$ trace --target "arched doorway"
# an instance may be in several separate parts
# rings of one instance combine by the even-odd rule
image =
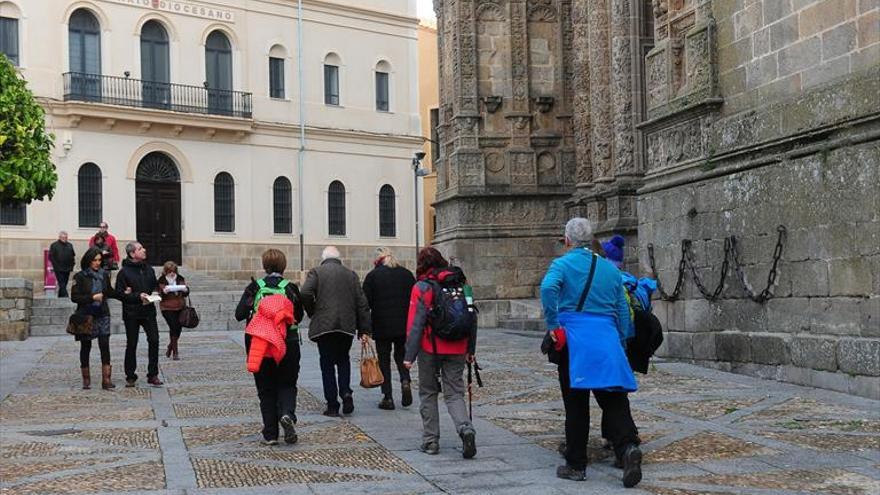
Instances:
[[[173,261],[180,264],[182,256],[181,237],[181,198],[180,175],[177,167],[170,157],[160,152],[151,152],[142,158],[137,168],[136,177],[136,221],[137,239],[147,248],[148,262],[156,267],[167,261]]]

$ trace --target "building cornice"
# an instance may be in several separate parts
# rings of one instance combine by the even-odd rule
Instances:
[[[414,135],[377,133],[362,130],[319,127],[306,125],[305,130],[308,137],[349,142],[357,140],[368,141],[372,143],[382,143],[422,147],[424,136]],[[299,131],[299,125],[256,121],[254,125],[254,131],[267,131],[279,134],[289,134],[296,135]]]

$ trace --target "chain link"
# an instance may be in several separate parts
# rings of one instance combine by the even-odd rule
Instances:
[[[748,281],[739,258],[737,239],[732,235],[724,238],[724,254],[722,262],[720,279],[714,290],[710,292],[705,286],[697,271],[695,258],[692,248],[692,242],[689,238],[681,241],[681,256],[678,269],[678,276],[674,290],[671,294],[666,293],[657,273],[653,244],[648,244],[647,248],[650,266],[657,281],[658,289],[661,299],[671,301],[679,299],[682,289],[685,271],[689,269],[695,285],[704,298],[711,301],[717,300],[722,293],[729,270],[730,260],[734,262],[734,269],[746,295],[752,300],[762,304],[773,297],[772,289],[776,284],[779,272],[778,265],[782,255],[785,241],[787,236],[787,229],[781,224],[777,227],[778,237],[773,256],[773,262],[767,280],[767,285],[757,296]]]

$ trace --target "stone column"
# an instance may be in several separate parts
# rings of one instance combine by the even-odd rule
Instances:
[[[590,108],[593,180],[601,182],[611,181],[614,170],[612,163],[613,156],[612,114],[611,74],[613,70],[611,64],[610,25],[611,20],[608,6],[611,0],[585,0],[588,18],[589,56],[588,66],[590,85]]]

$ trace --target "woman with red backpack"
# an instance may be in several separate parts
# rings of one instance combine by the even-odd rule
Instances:
[[[466,364],[474,362],[476,338],[476,315],[453,314],[457,298],[462,298],[462,290],[466,283],[466,278],[460,268],[452,267],[435,248],[427,247],[419,252],[417,260],[417,282],[411,293],[407,325],[407,336],[404,366],[409,370],[417,357],[419,365],[419,386],[420,412],[423,423],[423,439],[421,450],[433,456],[439,452],[440,427],[439,422],[438,396],[441,390],[441,379],[444,398],[458,434],[462,441],[462,453],[464,458],[472,458],[476,454],[475,431],[469,417],[465,401],[465,387],[463,375]],[[463,328],[464,333],[454,330]],[[466,320],[464,325],[458,323]]]
[[[262,444],[270,446],[278,445],[279,423],[283,426],[285,443],[290,444],[296,443],[298,439],[295,428],[297,419],[295,415],[298,377],[300,364],[300,342],[297,326],[304,316],[298,286],[282,277],[286,266],[286,256],[279,249],[269,249],[262,254],[262,265],[266,273],[264,278],[250,283],[246,288],[235,311],[235,317],[237,321],[247,320],[249,324],[257,314],[260,303],[266,296],[283,295],[293,304],[293,325],[286,329],[283,345],[285,351],[283,357],[276,361],[268,352],[262,357],[254,378],[259,398],[263,424],[262,433]],[[253,336],[250,331],[245,334],[245,347],[250,359]]]

